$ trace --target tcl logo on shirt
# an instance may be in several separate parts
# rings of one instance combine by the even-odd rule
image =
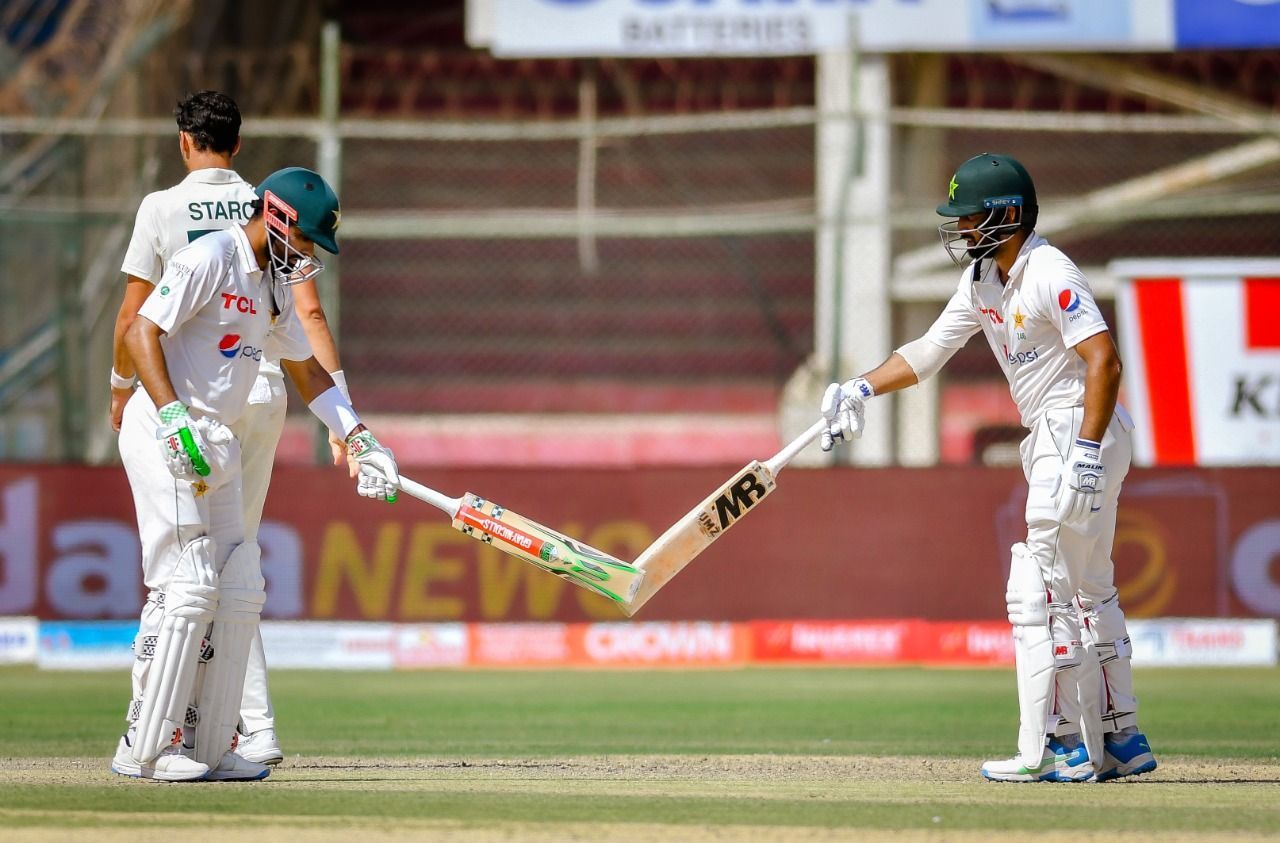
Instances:
[[[244,313],[256,315],[257,313],[254,302],[250,297],[237,295],[226,293],[222,293],[224,309],[234,309],[241,313]]]

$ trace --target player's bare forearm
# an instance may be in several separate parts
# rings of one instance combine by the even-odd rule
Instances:
[[[335,385],[332,377],[314,356],[304,361],[293,361],[285,359],[280,360],[282,368],[290,377],[302,398],[305,404],[309,404],[318,396]]]
[[[894,352],[886,361],[862,376],[869,382],[877,395],[895,391],[914,385],[918,382],[917,374],[902,356]]]
[[[1078,434],[1082,438],[1097,442],[1102,440],[1117,402],[1121,378],[1122,365],[1110,333],[1104,331],[1078,343],[1075,348],[1087,365],[1084,401],[1084,417]]]
[[[159,338],[165,333],[160,327],[145,317],[138,316],[125,334],[125,344],[132,359],[138,376],[157,408],[177,400],[167,369],[167,365]]]
[[[135,276],[129,275],[121,305],[116,318],[113,341],[113,369],[121,376],[127,378],[132,377],[135,371],[135,366],[125,341],[126,334],[135,321],[138,312],[153,288],[153,285]]]
[[[322,367],[329,372],[340,371],[342,367],[334,338],[320,300],[314,278],[293,286],[294,307],[314,355]]]

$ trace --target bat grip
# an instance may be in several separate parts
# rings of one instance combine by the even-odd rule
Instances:
[[[456,516],[461,506],[460,499],[451,498],[441,493],[414,481],[400,474],[400,489],[411,496],[436,507],[452,517]]]
[[[818,438],[827,426],[825,419],[820,419],[799,436],[787,445],[766,463],[770,470],[775,474],[784,467],[800,452]]]

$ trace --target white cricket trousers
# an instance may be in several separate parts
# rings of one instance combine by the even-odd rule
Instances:
[[[125,406],[118,445],[134,499],[141,546],[143,577],[148,593],[140,618],[132,677],[133,699],[126,719],[135,720],[136,702],[142,698],[150,662],[147,650],[153,645],[164,613],[164,591],[174,572],[176,561],[186,543],[203,534],[214,540],[216,563],[220,565],[235,547],[245,541],[239,452],[234,442],[230,447],[231,458],[216,466],[209,491],[197,497],[190,482],[175,480],[166,466],[156,434],[161,424],[156,407],[145,389],[138,388]]]
[[[244,413],[232,428],[241,443],[245,534],[247,540],[256,542],[270,483],[275,455],[284,426],[287,409],[287,393],[281,375],[263,375],[259,377]],[[264,648],[260,628],[255,633],[249,652],[241,706],[241,718],[246,734],[275,727],[274,709],[270,697]]]
[[[1131,421],[1124,408],[1117,406],[1101,443],[1101,461],[1105,468],[1105,487],[1100,511],[1094,514],[1083,530],[1065,527],[1057,521],[1053,495],[1084,415],[1081,407],[1045,411],[1022,442],[1020,452],[1029,489],[1026,508],[1027,546],[1039,565],[1052,603],[1077,603],[1088,626],[1075,621],[1074,639],[1091,638],[1098,648],[1103,670],[1102,698],[1098,704],[1108,732],[1136,722],[1137,700],[1134,696],[1128,634],[1114,581],[1113,548],[1120,490],[1131,464]]]

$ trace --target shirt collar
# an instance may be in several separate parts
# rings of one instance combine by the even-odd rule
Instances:
[[[241,269],[247,274],[263,272],[259,266],[252,247],[242,226],[237,225],[230,229],[236,246]]]
[[[209,184],[225,184],[244,181],[234,170],[219,168],[202,168],[190,172],[183,180],[182,184],[192,184],[196,183]]]
[[[1037,233],[1033,231],[1022,246],[1009,273],[1009,283],[1019,281],[1031,251],[1042,245],[1046,245],[1048,241]]]

